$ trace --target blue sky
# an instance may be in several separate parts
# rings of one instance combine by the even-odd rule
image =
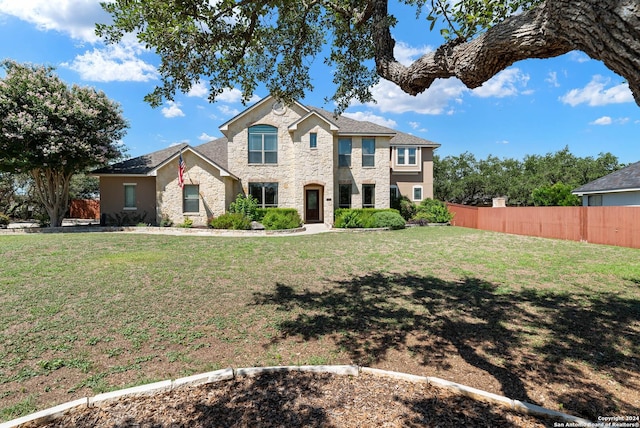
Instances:
[[[351,106],[345,114],[356,119],[368,120],[439,143],[438,155],[445,156],[471,152],[478,158],[494,157],[522,159],[525,155],[555,152],[567,146],[577,156],[596,156],[602,152],[612,152],[623,164],[639,161],[640,108],[636,105],[624,79],[579,51],[553,59],[521,61],[500,73],[480,88],[469,90],[455,79],[439,80],[426,92],[416,97],[407,96],[391,83],[382,80],[373,90],[377,104]],[[131,127],[123,141],[132,157],[184,142],[196,146],[222,135],[217,128],[243,109],[238,89],[226,91],[214,105],[207,101],[207,87],[201,84],[194,87],[189,94],[178,94],[175,100],[153,110],[142,99],[159,82],[155,68],[159,61],[153,52],[145,50],[132,38],[116,46],[105,46],[94,34],[94,22],[108,22],[109,16],[99,7],[99,0],[0,0],[0,58],[55,66],[57,74],[67,82],[98,88],[120,104]],[[413,10],[392,4],[391,9],[400,20],[393,33],[397,40],[396,57],[405,63],[437,48],[442,41],[438,32],[430,33],[425,19],[417,21]],[[314,90],[300,102],[332,110],[334,106],[323,101],[333,90],[330,71],[319,57],[314,62]],[[264,97],[268,93],[263,89],[256,92],[254,101]]]

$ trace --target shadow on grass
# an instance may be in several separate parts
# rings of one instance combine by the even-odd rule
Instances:
[[[567,409],[589,418],[618,413],[637,414],[640,406],[624,397],[613,396],[600,384],[611,379],[632,390],[640,388],[637,375],[640,370],[640,362],[636,357],[640,351],[640,299],[625,299],[605,292],[595,295],[561,293],[548,290],[505,291],[492,284],[472,277],[457,283],[426,276],[371,274],[346,281],[340,281],[322,291],[297,290],[284,284],[277,284],[273,293],[255,294],[256,304],[275,305],[280,310],[295,313],[295,317],[279,323],[281,334],[274,342],[285,340],[289,336],[297,336],[306,340],[328,336],[334,337],[339,348],[345,350],[356,364],[371,365],[385,360],[389,351],[396,349],[418,355],[424,364],[448,369],[448,357],[452,351],[470,365],[489,374],[501,384],[501,393],[511,398],[536,403],[525,385],[568,385],[565,390],[546,390]],[[600,377],[587,380],[582,369],[585,365]]]

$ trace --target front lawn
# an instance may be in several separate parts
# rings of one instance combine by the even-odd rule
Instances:
[[[329,233],[306,236],[240,238],[109,233],[0,235],[0,420],[6,420],[60,403],[114,389],[228,367],[309,364],[356,364],[442,378],[588,418],[640,414],[640,250],[491,233],[454,227],[359,233]]]

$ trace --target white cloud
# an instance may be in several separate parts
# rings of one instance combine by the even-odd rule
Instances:
[[[226,105],[221,105],[217,106],[218,110],[226,117],[233,117],[237,116],[240,112],[238,109],[232,108]]]
[[[216,97],[216,101],[219,101],[229,103],[238,103],[242,101],[242,92],[236,88],[231,89],[224,89],[223,92]],[[250,98],[247,102],[253,103],[258,101],[262,98],[254,94]]]
[[[585,54],[583,52],[577,51],[572,51],[568,53],[568,56],[570,60],[575,62],[582,63],[589,61],[590,58]]]
[[[420,126],[421,125],[417,122],[409,122],[410,127],[415,130],[416,128],[417,130]]]
[[[212,136],[209,135],[203,132],[198,138],[201,141],[203,141],[207,142],[216,139],[216,137]]]
[[[207,98],[209,93],[209,90],[206,84],[202,82],[196,82],[198,83],[193,84],[190,90],[187,94],[188,97],[192,97]]]
[[[607,116],[603,116],[589,123],[591,125],[610,125],[614,124],[623,125],[627,124],[630,120],[628,117],[623,117],[615,119],[610,118],[612,117]]]
[[[493,97],[497,97],[499,98],[518,95],[519,93],[528,94],[532,92],[524,90],[529,80],[529,75],[522,73],[519,68],[510,68],[500,72],[480,87],[472,90],[472,94],[482,98]]]
[[[422,56],[433,51],[434,50],[431,46],[413,47],[404,42],[400,41],[395,44],[394,50],[394,56],[398,62],[406,66],[410,65],[412,63],[417,59]]]
[[[610,104],[631,102],[635,101],[627,83],[624,83],[605,89],[610,83],[610,79],[604,77],[596,74],[589,83],[583,89],[573,89],[559,99],[564,103],[573,106],[586,103],[590,106],[600,106]]]
[[[185,116],[184,112],[179,108],[181,104],[173,101],[167,101],[168,107],[163,107],[161,111],[164,117],[167,118],[183,117]]]
[[[121,81],[131,81],[144,82],[156,79],[158,74],[155,67],[139,58],[139,55],[145,51],[143,47],[131,38],[128,38],[116,45],[109,45],[102,49],[95,49],[77,57],[70,63],[63,63],[62,66],[67,67],[72,70],[78,72],[83,80],[100,82]]]
[[[347,112],[343,113],[343,115],[352,119],[360,121],[366,121],[374,123],[383,126],[391,128],[396,128],[397,124],[394,120],[385,118],[374,114],[370,111],[365,112],[355,112],[351,113]]]
[[[428,114],[437,115],[442,114],[448,110],[450,101],[461,102],[461,95],[469,90],[458,80],[453,78],[444,80],[437,80],[423,93],[416,96],[412,96],[405,93],[394,84],[386,80],[382,80],[372,88],[372,94],[377,103],[372,103],[366,104],[371,108],[377,109],[384,113],[390,112],[395,113],[413,112],[420,114]]]
[[[612,118],[608,116],[603,116],[590,123],[590,124],[595,125],[608,125],[612,124]]]
[[[500,140],[502,141],[497,141],[496,144],[504,145],[508,145],[510,142],[507,140]]]
[[[549,85],[555,87],[559,87],[560,85],[557,78],[557,72],[553,71],[554,72],[549,72],[547,77],[545,80]]]
[[[95,23],[111,23],[111,18],[101,7],[98,0],[0,0],[0,14],[7,14],[33,24],[41,31],[53,30],[68,34],[74,39],[92,43],[99,40],[95,33]]]

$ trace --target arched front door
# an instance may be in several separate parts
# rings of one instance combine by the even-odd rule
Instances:
[[[305,190],[305,216],[304,223],[317,223],[322,221],[322,189],[318,187],[306,187]]]

